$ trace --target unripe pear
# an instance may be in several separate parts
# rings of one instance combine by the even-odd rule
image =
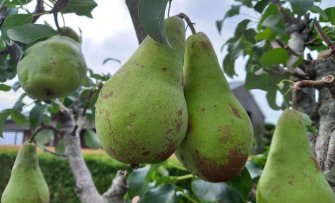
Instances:
[[[203,33],[199,32],[188,37],[186,44],[185,61],[184,66],[185,78],[184,76],[185,84],[184,89],[185,97],[188,109],[188,129],[185,138],[176,151],[177,158],[182,162],[186,169],[200,178],[212,182],[220,182],[230,180],[234,178],[240,174],[244,167],[253,144],[253,130],[251,122],[248,115],[232,92],[223,74],[213,47],[207,36]]]
[[[87,69],[85,59],[81,51],[79,43],[68,37],[57,35],[36,43],[26,50],[23,57],[19,62],[17,66],[17,74],[22,88],[30,95],[35,98],[43,100],[54,99],[54,98],[65,97],[79,87],[86,76]]]
[[[49,188],[39,167],[38,159],[36,153],[36,146],[31,143],[24,143],[21,147],[18,153],[12,169],[10,179],[2,195],[1,199],[1,203],[49,203],[50,199]]]
[[[122,162],[134,165],[144,163],[157,163],[165,160],[174,153],[177,147],[184,138],[187,126],[187,108],[183,92],[182,75],[183,60],[185,45],[185,28],[184,23],[181,18],[174,16],[165,20],[165,27],[168,39],[172,47],[162,43],[157,42],[148,36],[144,40],[128,60],[104,85],[97,100],[96,107],[96,129],[102,145],[106,152],[112,157]]]
[[[321,170],[312,152],[308,141],[307,132],[303,117],[301,113],[294,110],[286,109],[281,115],[277,123],[270,148],[267,160],[263,171],[258,183],[256,198],[257,203],[314,203],[318,202],[331,203],[335,203],[335,197],[333,192]]]

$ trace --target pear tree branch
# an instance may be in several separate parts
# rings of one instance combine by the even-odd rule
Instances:
[[[299,91],[300,91],[304,88],[313,88],[317,89],[324,88],[328,88],[330,94],[333,99],[335,99],[335,78],[333,75],[329,75],[324,77],[320,80],[315,81],[313,80],[302,80],[295,83],[293,87],[293,91],[292,106],[295,110],[297,107],[298,102],[299,104]]]
[[[63,134],[65,146],[65,155],[67,156],[70,166],[72,172],[74,176],[76,183],[76,192],[79,198],[82,203],[93,203],[91,202],[100,203],[124,203],[123,198],[124,195],[127,191],[126,179],[127,173],[126,171],[119,171],[114,179],[112,184],[108,191],[102,195],[98,192],[95,185],[91,174],[85,162],[81,152],[80,137],[80,132],[82,131],[85,120],[85,115],[78,113],[77,119],[75,119],[74,114],[71,110],[61,105],[61,110],[58,119],[61,125],[59,132]]]

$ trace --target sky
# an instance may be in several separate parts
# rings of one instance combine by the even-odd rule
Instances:
[[[61,19],[60,24],[71,27],[76,31],[81,30],[83,39],[82,50],[87,62],[88,67],[99,73],[114,73],[120,68],[120,64],[112,61],[102,65],[103,60],[110,57],[120,60],[122,64],[128,59],[138,46],[138,43],[128,11],[124,0],[96,0],[98,5],[92,12],[93,18],[91,18],[69,14],[64,15],[65,25]],[[206,0],[173,0],[170,14],[173,15],[182,12],[188,15],[195,24],[195,29],[206,33],[210,39],[216,51],[219,61],[221,62],[226,53],[221,51],[221,47],[227,39],[233,35],[237,22],[245,18],[256,19],[259,17],[254,13],[242,10],[242,16],[227,19],[223,25],[222,34],[218,32],[214,21],[222,19],[225,13],[233,3],[233,0],[214,0],[210,1]],[[267,122],[275,123],[281,111],[275,111],[270,108],[265,99],[265,92],[258,90],[252,90],[251,92],[266,117]],[[12,92],[0,92],[0,110],[12,107],[19,94]],[[228,81],[244,81],[245,77],[244,64],[242,59],[236,61],[237,71],[238,75],[232,79],[227,77]],[[49,15],[39,19],[38,23],[43,23],[46,21],[53,25],[53,18]],[[191,34],[188,30],[187,35]]]

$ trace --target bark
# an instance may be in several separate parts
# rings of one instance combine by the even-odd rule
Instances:
[[[145,31],[143,26],[142,25],[140,21],[138,12],[139,4],[139,0],[127,0],[125,1],[130,15],[132,20],[132,21],[136,34],[139,44],[142,42],[147,35],[146,31]]]
[[[318,110],[319,124],[319,129],[318,134],[315,138],[315,154],[318,161],[322,170],[326,176],[327,179],[333,188],[335,187],[335,173],[334,175],[335,167],[335,120],[335,101],[327,88],[324,88],[319,91],[319,101],[320,105]],[[320,79],[325,76],[330,75],[335,75],[335,57],[331,57],[325,60],[317,61],[315,66],[317,71],[317,79]]]
[[[76,192],[79,198],[82,203],[124,203],[123,198],[124,194],[127,192],[126,179],[127,172],[119,171],[114,179],[112,184],[108,191],[102,195],[98,192],[96,188],[91,174],[85,162],[81,152],[80,137],[80,133],[82,129],[84,122],[84,117],[79,116],[79,117],[76,121],[73,114],[69,109],[63,108],[58,120],[62,126],[58,131],[64,136],[65,150],[65,154],[68,159],[70,167],[75,179],[76,183]]]

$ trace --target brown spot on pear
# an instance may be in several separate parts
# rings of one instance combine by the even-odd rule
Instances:
[[[213,47],[209,39],[205,34],[200,32],[189,36],[186,43],[186,48],[184,66],[184,81],[185,79],[184,92],[188,109],[189,125],[185,138],[177,149],[176,154],[177,158],[181,161],[187,170],[205,180],[213,182],[220,182],[230,180],[238,176],[243,169],[253,144],[253,130],[249,116],[233,94],[224,76]]]
[[[173,154],[177,147],[185,137],[188,116],[187,109],[182,86],[183,71],[182,70],[185,46],[185,25],[181,18],[174,16],[165,20],[165,28],[169,41],[173,48],[165,44],[157,42],[149,36],[147,36],[127,61],[104,85],[101,90],[96,105],[96,129],[102,145],[110,156],[119,161],[132,164],[157,163],[163,161]],[[112,95],[112,99],[103,99],[106,98]],[[109,113],[98,113],[102,110]],[[110,94],[112,90],[114,94]],[[145,147],[146,150],[141,149]]]

